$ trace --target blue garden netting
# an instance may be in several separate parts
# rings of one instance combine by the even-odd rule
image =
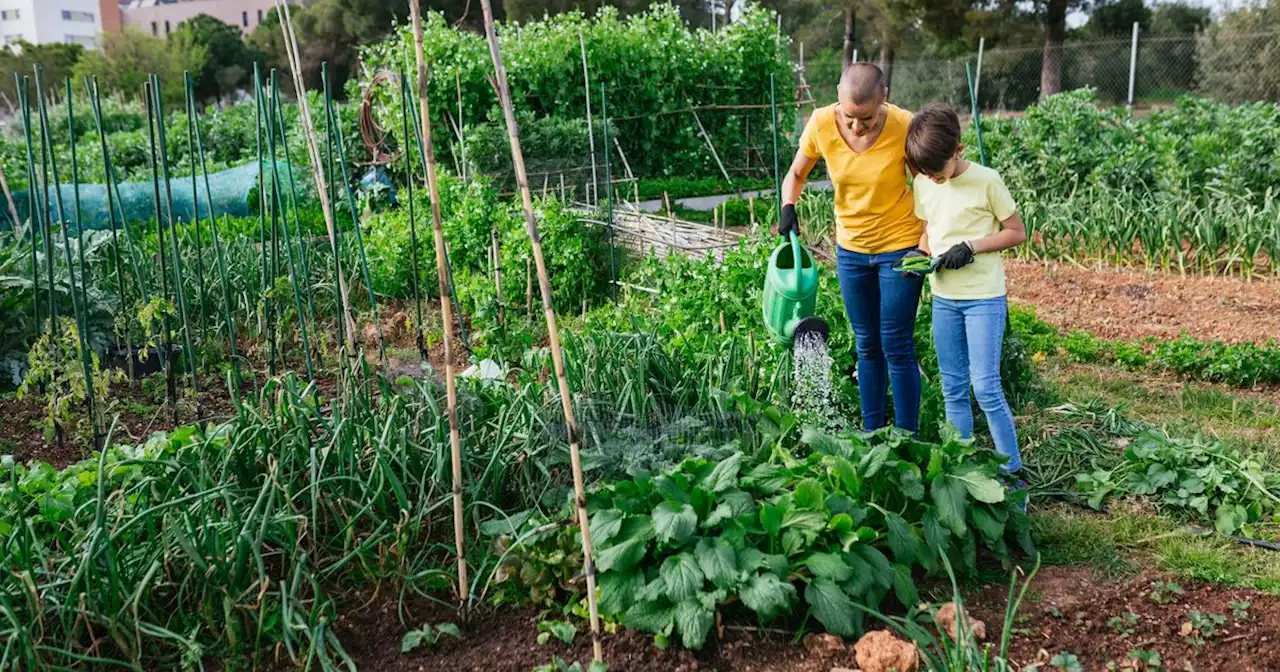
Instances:
[[[259,166],[255,161],[209,175],[207,193],[203,177],[198,177],[199,217],[218,216],[246,216],[250,214],[249,197],[258,183]],[[72,185],[63,184],[60,189],[65,218],[58,217],[57,204],[52,186],[48,189],[49,207],[56,221],[63,219],[74,226],[77,221],[83,222],[86,229],[110,229],[106,184],[80,184],[79,189],[79,217],[76,211],[76,188]],[[121,183],[118,188],[117,217],[122,212],[125,219],[131,222],[143,222],[155,219],[155,188],[151,181]],[[195,210],[190,175],[170,178],[174,220],[190,221]],[[13,194],[19,217],[24,222],[28,220],[31,203],[29,190],[22,190]],[[13,224],[5,207],[0,212],[0,229],[11,229]],[[279,169],[282,179],[287,180],[287,164],[281,162]],[[161,184],[161,203],[163,212],[164,190]]]

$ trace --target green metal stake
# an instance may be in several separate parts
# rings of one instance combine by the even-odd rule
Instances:
[[[45,100],[42,70],[38,64],[35,68],[35,78],[37,98],[37,113],[41,120],[40,139],[40,166],[41,178],[39,188],[42,193],[40,199],[42,210],[41,219],[45,252],[45,262],[47,270],[49,333],[55,336],[57,332],[57,312],[55,274],[56,257],[53,252],[52,225],[52,215],[49,192],[50,188],[49,169],[52,149],[47,142],[48,133],[44,110]],[[62,220],[61,207],[57,217]]]
[[[333,121],[326,104],[326,151],[327,155],[326,182],[331,218],[335,222],[333,239],[330,241],[333,255],[335,278],[335,300],[341,305],[341,297],[337,295],[341,290],[343,280],[341,258],[341,245],[339,239],[340,227],[336,225],[337,219],[337,208],[334,187],[335,168],[333,134]],[[350,334],[352,352],[347,353],[348,340],[343,336],[346,330],[346,321],[339,318],[339,350],[340,358],[346,354],[355,357],[355,333]],[[327,63],[322,65],[322,76],[325,80],[324,85],[326,92],[328,88]],[[353,373],[358,369],[352,366]]]
[[[160,262],[160,297],[163,302],[169,302],[168,280],[168,266],[160,198],[159,173],[157,158],[155,113],[152,97],[152,83],[149,77],[144,86],[143,100],[148,120],[150,159],[153,187],[153,200],[157,239],[157,249]],[[170,405],[172,418],[176,421],[177,417],[176,382],[172,369],[173,350],[172,323],[167,306],[164,307],[162,323],[162,331],[164,352],[161,356],[166,379],[167,398]]]
[[[102,437],[95,407],[94,379],[92,369],[91,351],[88,345],[88,309],[86,295],[88,281],[84,254],[83,221],[80,196],[80,189],[77,154],[77,142],[74,119],[72,80],[68,75],[65,80],[67,115],[73,195],[77,233],[78,258],[80,269],[80,287],[78,291],[75,268],[70,256],[65,219],[62,226],[65,251],[68,263],[74,307],[78,296],[78,326],[82,363],[86,384],[87,408],[93,433],[93,444],[95,448],[101,448]]]
[[[307,315],[304,310],[298,282],[293,243],[290,236],[288,222],[284,220],[282,227],[287,254],[287,259],[291,284],[300,327],[308,378],[314,379],[314,373],[307,326]],[[272,193],[277,205],[272,207],[273,229],[277,218],[277,212],[283,220],[283,201],[277,157],[276,144],[276,135],[280,130],[269,117],[268,138],[269,152],[272,165]],[[279,113],[279,103],[278,70],[272,69],[271,73],[272,103]]]
[[[779,139],[778,118],[775,85],[775,73],[770,73],[770,97],[773,157],[775,190],[774,191],[778,221],[781,222],[782,208],[782,199],[779,154]]]
[[[213,241],[224,302],[224,315],[231,352],[234,380],[237,390],[242,383],[230,285],[227,276],[225,258],[217,227],[217,222],[213,214],[211,189],[203,145],[199,114],[196,109],[193,89],[188,85],[189,129],[194,145],[194,156],[198,157],[201,172],[203,177],[209,213],[209,226]],[[197,204],[196,209],[197,218],[199,209]],[[195,168],[193,164],[192,168],[194,176]],[[199,202],[193,198],[193,202]]]
[[[601,90],[601,117],[603,125],[603,138],[605,153],[605,180],[607,195],[607,227],[609,238],[610,262],[610,288],[616,300],[617,294],[617,281],[615,243],[615,233],[613,207],[613,190],[611,174],[611,147],[609,135],[609,122],[607,108],[607,100],[606,85],[602,82],[600,86]]]
[[[134,282],[137,286],[143,303],[151,301],[147,287],[148,278],[142,274],[137,249],[137,237],[133,234],[129,219],[125,217],[122,205],[123,201],[119,193],[119,182],[105,137],[102,119],[99,90],[96,77],[87,78],[86,85],[91,92],[91,97],[104,165],[104,176],[106,180],[109,215],[113,210],[125,233],[125,241],[128,246],[131,265],[134,276]],[[126,298],[122,295],[122,302]]]
[[[313,325],[316,321],[309,261],[309,256],[300,222],[295,175],[293,169],[293,161],[288,147],[287,130],[284,120],[277,81],[273,80],[274,88],[272,98],[278,129],[278,133],[285,157],[290,199],[288,203],[291,211],[294,227],[293,237],[297,244],[301,261],[301,270],[307,306]],[[292,255],[292,243],[288,243],[290,247],[290,255]],[[288,225],[287,219],[284,224],[287,231]]]
[[[448,291],[455,313],[459,316],[463,315],[458,299],[450,255],[446,244],[445,260],[446,264],[446,273],[448,280]],[[423,158],[424,173],[426,169],[425,148],[421,134],[421,121],[416,106],[409,105],[409,109],[413,122],[413,130],[420,154]],[[461,340],[465,349],[470,350],[470,344],[465,321],[459,318],[458,323]]]
[[[425,345],[422,325],[423,321],[421,292],[419,283],[420,277],[413,187],[414,179],[411,156],[409,112],[409,89],[405,73],[402,69],[400,73],[403,138],[403,148],[409,223],[410,227],[412,282],[416,313],[416,339],[421,361],[428,361],[428,355]],[[449,324],[444,328],[450,328]]]
[[[38,240],[43,240],[40,207],[40,185],[37,179],[31,136],[31,124],[29,104],[29,81],[27,77],[14,74],[21,114],[24,137],[28,177],[29,227],[31,235],[31,255],[30,259],[33,287],[33,328],[32,343],[38,340],[41,329],[40,314],[40,272],[37,250]]]
[[[972,117],[979,151],[980,163],[985,166],[987,163],[987,158],[983,142],[978,101],[975,94],[973,73],[971,64],[966,61],[966,71],[968,86],[968,90],[971,101]]]
[[[385,368],[387,359],[380,320],[377,319],[377,305],[361,231],[360,221],[355,206],[355,197],[351,189],[344,144],[341,133],[334,122],[330,128],[338,153],[338,159],[351,216],[361,263],[363,275],[379,340],[380,360]],[[328,84],[327,63],[322,65],[322,76],[325,81],[325,88],[324,92],[327,118],[332,122],[340,118],[336,111]]]
[[[274,240],[274,227],[272,231],[272,240],[268,242],[268,193],[266,189],[266,182],[263,146],[263,134],[265,121],[264,108],[264,92],[259,64],[255,61],[254,74],[256,125],[256,151],[258,171],[259,197],[259,224],[261,259],[261,298],[262,312],[260,320],[260,337],[265,335],[269,343],[268,367],[269,375],[274,377],[276,372],[276,340],[272,317],[271,285],[274,281],[270,271],[268,247]]]
[[[106,142],[96,81],[86,77],[85,86],[90,96],[90,103],[103,157],[104,178],[108,181],[106,190],[108,202],[108,217],[110,222],[114,262],[117,282],[117,288],[122,308],[128,303],[125,284],[125,273],[120,254],[120,243],[115,209],[116,205],[111,188],[110,177],[109,149]],[[117,347],[124,347],[126,366],[130,381],[136,381],[132,344],[128,336],[128,327],[116,333]],[[140,282],[137,270],[135,254],[134,261],[135,283]]]
[[[198,287],[199,311],[198,319],[200,334],[207,334],[207,312],[208,308],[207,291],[203,265],[203,240],[199,210],[197,175],[194,164],[195,154],[192,119],[196,111],[193,83],[190,71],[184,71],[184,93],[186,98],[189,151],[189,158],[191,162],[191,178],[193,211],[192,218],[196,244],[195,264]]]
[[[174,285],[183,332],[183,339],[188,369],[192,375],[193,389],[196,395],[196,417],[201,419],[202,413],[199,397],[200,392],[198,364],[191,336],[191,325],[185,299],[181,260],[177,229],[174,222],[170,175],[167,158],[167,141],[165,131],[165,121],[161,90],[161,83],[158,76],[152,75],[153,84],[152,91],[156,120],[157,138],[164,188],[166,219],[169,230],[173,256]]]

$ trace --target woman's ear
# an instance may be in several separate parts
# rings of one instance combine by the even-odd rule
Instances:
[[[956,159],[963,158],[963,154],[965,147],[963,143],[958,143],[956,151],[954,155]]]

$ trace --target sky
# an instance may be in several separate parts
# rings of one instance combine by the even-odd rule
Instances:
[[[1148,4],[1153,6],[1172,1],[1179,1],[1185,4],[1209,8],[1217,16],[1246,4],[1248,0],[1147,0]],[[1071,12],[1067,18],[1068,28],[1076,28],[1087,22],[1088,14],[1084,12]]]

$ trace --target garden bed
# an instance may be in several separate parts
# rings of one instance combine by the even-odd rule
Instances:
[[[1163,340],[1172,340],[1185,333],[1205,341],[1263,344],[1280,333],[1280,282],[1116,269],[1107,267],[1088,268],[1060,263],[1046,263],[1006,260],[1006,269],[1010,299],[1034,306],[1038,317],[1063,330],[1084,330],[1102,338],[1131,340],[1152,337]]]
[[[1010,660],[1025,667],[1039,662],[1044,670],[1065,669],[1102,670],[1111,661],[1120,669],[1145,670],[1141,667],[1123,667],[1133,650],[1159,653],[1164,669],[1184,669],[1187,664],[1206,670],[1270,670],[1280,668],[1280,599],[1248,589],[1183,582],[1180,594],[1157,593],[1167,604],[1152,601],[1152,583],[1166,579],[1146,570],[1130,578],[1110,580],[1098,577],[1091,566],[1065,565],[1043,568],[1034,579],[1015,624]],[[591,637],[585,622],[577,621],[578,632],[570,646],[552,638],[544,645],[537,644],[539,613],[535,608],[505,609],[482,606],[464,628],[461,642],[445,637],[438,643],[401,654],[401,638],[410,629],[399,624],[394,595],[354,594],[335,628],[359,668],[389,672],[429,670],[526,671],[557,658],[585,663],[591,656]],[[674,644],[664,650],[655,647],[649,634],[623,630],[604,637],[605,656],[611,671],[731,670],[735,671],[820,672],[841,668],[857,669],[851,640],[839,643],[829,635],[809,636],[801,645],[789,630],[759,630],[747,624],[725,624],[718,639],[713,637],[702,652],[690,652]],[[999,641],[1008,590],[1001,584],[991,584],[970,592],[969,610],[988,624],[989,641]],[[457,615],[450,608],[421,599],[400,605],[413,628],[425,623],[457,622]],[[1225,617],[1210,636],[1195,628],[1183,635],[1191,611]],[[1075,655],[1081,668],[1055,668],[1047,663],[1058,653]],[[1243,602],[1249,602],[1240,619],[1231,612]],[[553,612],[543,619],[562,618]]]

